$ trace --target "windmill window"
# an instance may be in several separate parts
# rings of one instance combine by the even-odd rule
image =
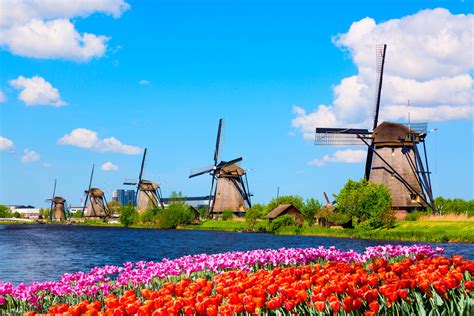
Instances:
[[[395,174],[393,173],[391,173],[391,178],[394,178],[395,176]]]
[[[419,196],[416,194],[410,194],[411,201],[414,202],[419,202]]]
[[[395,150],[393,147],[391,150],[391,155],[394,156],[395,156]],[[393,177],[393,176],[392,175],[392,177]]]

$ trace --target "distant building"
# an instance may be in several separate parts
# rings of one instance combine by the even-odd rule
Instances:
[[[128,204],[135,205],[136,201],[135,190],[129,190],[117,189],[112,192],[112,200],[115,201],[119,202],[121,206],[130,205]]]
[[[184,201],[186,205],[192,206],[194,209],[208,208],[209,199],[208,195],[204,197],[189,197],[177,198],[178,201]],[[171,200],[170,198],[162,198],[165,207],[166,207],[170,204]]]
[[[39,209],[34,207],[35,206],[27,205],[28,206],[22,205],[6,205],[10,210],[13,213],[17,212],[22,215],[22,217],[34,219],[38,218],[40,214]]]

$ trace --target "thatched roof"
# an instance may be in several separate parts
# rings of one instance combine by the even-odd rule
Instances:
[[[97,188],[91,188],[89,192],[87,191],[84,192],[88,193],[90,192],[91,197],[92,196],[99,197],[104,196],[104,192],[101,189]]]
[[[222,177],[228,176],[232,177],[233,176],[241,176],[245,174],[245,170],[243,169],[239,166],[235,164],[231,164],[226,166],[220,170],[219,176],[224,176]]]
[[[410,130],[407,126],[399,123],[388,122],[382,122],[373,132],[374,142],[375,144],[394,145],[401,145],[401,139],[405,139],[408,143]],[[417,133],[412,130],[411,133]]]
[[[139,185],[141,191],[155,191],[160,187],[159,185],[148,180],[142,180]]]
[[[298,209],[291,204],[282,204],[278,206],[267,215],[268,220],[269,219],[273,219],[279,216],[285,212],[290,208],[294,208],[299,211]]]
[[[54,196],[53,202],[56,204],[63,204],[66,200],[64,198],[57,196],[55,198]]]

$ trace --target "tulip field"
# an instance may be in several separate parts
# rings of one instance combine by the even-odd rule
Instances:
[[[63,275],[60,279],[53,282],[36,282],[16,285],[0,282],[0,314],[100,315],[474,315],[474,284],[472,277],[474,270],[474,261],[464,260],[461,256],[444,257],[443,249],[420,245],[408,246],[387,245],[366,248],[365,252],[343,251],[332,248],[281,249],[188,256],[172,260],[165,259],[159,262],[147,262],[125,263],[122,267],[114,266],[95,267],[89,271]]]

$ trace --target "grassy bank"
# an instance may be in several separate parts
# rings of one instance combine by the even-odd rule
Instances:
[[[335,229],[316,226],[314,227],[284,227],[279,229],[276,233],[278,235],[293,235],[316,236],[341,237],[352,238],[387,240],[417,241],[426,242],[459,242],[474,243],[474,222],[470,221],[460,221],[456,222],[450,221],[398,221],[394,227],[389,229],[377,229],[368,231],[353,229]],[[235,231],[247,231],[248,227],[246,222],[238,221],[219,221],[209,220],[196,225],[191,225],[179,227],[179,229]],[[263,221],[257,226],[264,228]]]

